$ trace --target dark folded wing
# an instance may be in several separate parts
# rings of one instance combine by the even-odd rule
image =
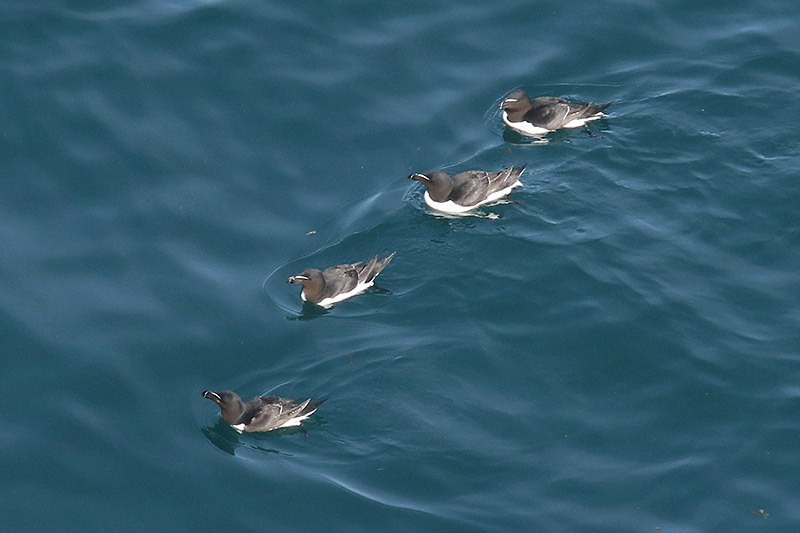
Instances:
[[[486,199],[489,193],[490,181],[490,174],[484,171],[469,171],[456,174],[453,178],[453,189],[448,198],[459,205],[467,206],[474,205]]]
[[[509,167],[508,169],[498,172],[493,172],[489,174],[489,180],[490,182],[488,190],[489,194],[505,189],[518,181],[521,173],[525,166],[520,167]]]
[[[269,400],[276,400],[276,398],[268,397],[260,399],[263,400],[248,408],[241,422],[246,424],[248,431],[269,430],[274,428],[281,412],[281,406]]]
[[[325,282],[325,286],[321,294],[321,299],[326,298],[350,291],[355,288],[358,283],[358,270],[354,267],[360,263],[353,265],[340,265],[326,269],[323,273],[323,277]]]
[[[551,97],[540,97],[532,100],[532,108],[523,116],[524,120],[536,126],[551,129],[556,129],[570,120],[566,118],[574,112],[577,107],[585,104],[573,104],[561,98]]]

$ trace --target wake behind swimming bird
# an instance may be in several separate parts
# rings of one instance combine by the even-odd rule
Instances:
[[[585,126],[587,123],[607,116],[603,112],[611,103],[596,105],[592,103],[583,103],[570,101],[559,97],[538,97],[531,100],[523,90],[515,90],[508,94],[506,98],[499,104],[499,108],[503,109],[502,118],[506,125],[513,129],[526,135],[539,136],[563,128],[577,128]]]
[[[247,432],[265,432],[277,429],[298,426],[307,418],[312,415],[325,400],[312,403],[310,398],[298,403],[294,400],[269,396],[258,396],[244,403],[236,392],[226,390],[217,392],[207,390],[202,393],[203,397],[211,400],[218,404],[221,410],[221,418],[240,433]]]
[[[472,170],[459,173],[451,177],[443,171],[433,171],[411,174],[408,178],[422,183],[425,187],[424,201],[431,208],[444,213],[459,214],[468,212],[482,205],[496,202],[509,194],[514,188],[523,186],[519,178],[527,165],[517,166],[497,172],[489,172],[481,170]]]
[[[287,278],[287,284],[302,284],[301,299],[304,301],[314,303],[324,308],[328,308],[337,303],[363,292],[374,284],[374,280],[392,259],[396,252],[394,252],[382,260],[378,260],[377,255],[364,266],[362,262],[334,266],[322,271],[315,268],[307,269],[297,275]]]

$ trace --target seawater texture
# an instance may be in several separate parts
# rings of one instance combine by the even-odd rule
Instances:
[[[35,2],[9,1],[0,15],[0,159],[2,418],[0,531],[655,531],[793,531],[800,522],[800,303],[800,125],[800,5],[796,2],[550,2],[432,3],[223,1]],[[438,168],[495,170],[523,162],[529,166],[507,203],[484,207],[471,217],[442,217],[429,212],[410,173]],[[496,104],[513,88],[612,104],[607,119],[535,141],[504,129]],[[242,436],[220,421],[217,407],[199,395],[205,388],[328,400],[302,428]],[[284,281],[304,269],[367,259],[398,251],[371,290],[324,312],[302,307],[298,287]]]

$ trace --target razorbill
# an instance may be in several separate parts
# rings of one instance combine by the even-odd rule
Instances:
[[[562,128],[576,128],[584,126],[588,122],[602,118],[606,116],[603,112],[611,103],[596,105],[589,103],[574,102],[558,97],[538,97],[531,100],[523,90],[514,90],[498,106],[503,109],[502,118],[506,125],[515,130],[527,135],[541,135]]]
[[[239,395],[232,391],[227,390],[216,392],[206,390],[202,395],[218,404],[221,410],[221,418],[239,432],[264,432],[276,429],[297,426],[316,411],[317,407],[326,400],[311,403],[310,398],[297,404],[294,400],[268,396],[258,396],[243,404]]]
[[[297,275],[288,278],[286,283],[302,285],[301,300],[313,303],[325,308],[356,295],[362,292],[374,284],[374,279],[386,266],[394,256],[396,252],[394,252],[379,262],[377,255],[364,266],[362,262],[334,266],[322,271],[315,268],[307,269]]]
[[[472,170],[459,173],[451,177],[443,171],[432,171],[412,174],[408,177],[425,185],[424,201],[429,207],[442,212],[455,214],[467,212],[481,205],[494,202],[509,194],[513,188],[523,186],[519,179],[526,165],[513,167],[497,172],[490,172],[479,170]]]

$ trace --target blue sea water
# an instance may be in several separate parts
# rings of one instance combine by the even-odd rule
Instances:
[[[4,367],[0,377],[0,531],[668,531],[796,531],[800,522],[800,38],[798,2],[433,2],[153,0],[114,2],[8,0],[0,11],[0,176],[0,350]],[[529,166],[510,201],[458,219],[436,216],[423,206],[421,187],[406,176],[435,168],[496,170],[520,162]],[[585,130],[560,131],[537,143],[504,129],[496,104],[513,88],[611,104],[608,117]],[[199,394],[206,388],[327,400],[303,428],[241,436],[219,420],[219,409]],[[373,290],[324,312],[301,306],[298,287],[283,282],[303,269],[361,260],[398,251]]]

